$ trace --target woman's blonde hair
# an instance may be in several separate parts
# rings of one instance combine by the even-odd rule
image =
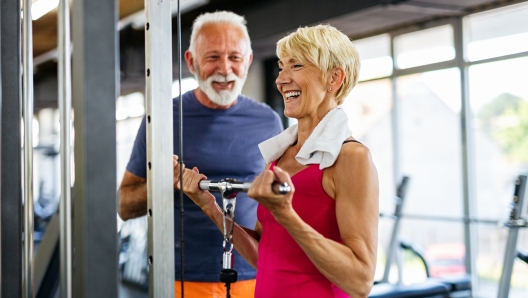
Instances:
[[[344,34],[335,28],[329,25],[319,25],[311,27],[302,27],[278,41],[276,53],[279,58],[289,56],[296,58],[302,63],[306,63],[316,66],[323,74],[332,69],[338,67],[343,67],[345,71],[345,77],[342,86],[336,91],[336,100],[338,105],[342,104],[346,97],[357,83],[359,74],[360,66],[359,54],[350,39]]]

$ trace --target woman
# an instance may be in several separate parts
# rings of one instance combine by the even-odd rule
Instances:
[[[299,124],[289,128],[279,135],[259,145],[268,166],[254,181],[247,195],[259,202],[257,223],[253,231],[244,227],[236,226],[233,237],[235,247],[244,258],[258,270],[255,297],[367,297],[372,287],[376,261],[378,212],[378,186],[377,173],[368,149],[352,137],[347,125],[346,114],[338,107],[357,82],[359,68],[359,58],[355,48],[347,37],[336,29],[327,25],[301,28],[277,42],[280,72],[276,80],[277,88],[283,96],[285,105],[284,114],[288,117],[297,119]],[[184,190],[218,226],[222,232],[222,212],[209,192],[197,189],[198,182],[206,178],[195,169],[184,171]],[[273,194],[270,185],[274,182],[285,182],[292,186],[292,191],[286,195]]]

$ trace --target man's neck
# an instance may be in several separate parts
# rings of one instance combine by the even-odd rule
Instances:
[[[223,106],[224,105],[219,105],[210,100],[206,94],[199,88],[196,88],[193,92],[195,96],[199,103],[208,108],[213,109],[227,109],[231,107],[236,104],[236,100],[231,103],[231,104]]]

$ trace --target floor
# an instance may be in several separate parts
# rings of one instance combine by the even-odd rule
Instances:
[[[119,298],[148,298],[148,290],[143,290],[138,287],[124,283],[120,283],[118,287],[118,290]]]

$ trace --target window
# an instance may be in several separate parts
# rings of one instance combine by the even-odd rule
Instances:
[[[353,42],[357,49],[361,60],[361,67],[359,81],[363,81],[378,78],[386,77],[391,75],[393,70],[393,62],[390,51],[390,36],[386,34],[376,36],[354,41]]]
[[[392,147],[391,143],[392,135],[391,131],[392,85],[390,79],[385,79],[357,84],[342,105],[349,119],[349,126],[352,131],[352,135],[370,149],[378,172],[380,185],[380,203],[380,208],[388,208],[384,211],[393,212],[392,206],[394,194],[393,170],[392,165]]]
[[[401,105],[401,115],[400,119],[401,131],[402,169],[403,174],[410,177],[408,192],[404,208],[405,213],[439,216],[461,217],[463,213],[461,143],[460,126],[460,75],[458,69],[446,69],[401,77],[397,79],[398,99]]]
[[[396,59],[396,64],[398,68],[403,69],[450,60],[455,59],[455,54],[453,34],[453,29],[451,25],[444,25],[442,26],[428,29],[401,35],[394,38],[394,43]]]
[[[479,217],[492,218],[507,218],[510,200],[513,193],[513,183],[519,174],[528,172],[528,86],[525,81],[528,76],[528,57],[483,64],[469,67],[469,87],[470,101],[473,113],[473,124],[475,144],[477,212]]]
[[[474,61],[528,51],[528,14],[528,5],[524,2],[523,4],[513,5],[503,8],[476,14],[469,16],[465,19],[465,24],[468,32],[467,57],[468,61]]]
[[[378,172],[379,184],[379,188],[380,212],[390,214],[394,211],[394,201],[395,189],[393,175],[393,156],[391,122],[392,117],[391,112],[393,104],[392,93],[392,84],[390,79],[383,79],[361,83],[354,88],[342,105],[349,119],[349,126],[352,131],[353,136],[368,147],[371,152],[373,160]],[[378,280],[382,279],[386,255],[386,251],[392,230],[392,221],[388,220],[380,220],[378,229],[379,233],[378,258],[375,279]]]

